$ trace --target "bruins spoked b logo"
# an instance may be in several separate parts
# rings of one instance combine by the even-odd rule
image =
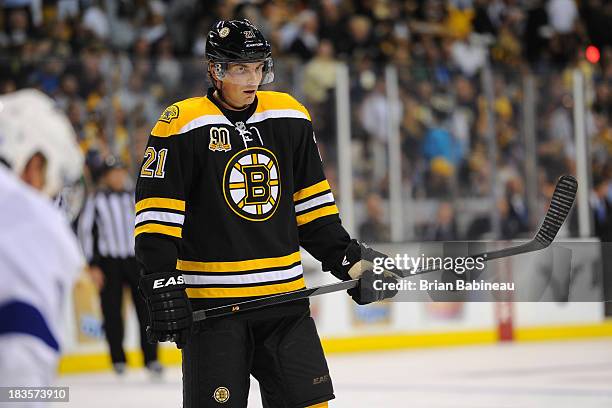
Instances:
[[[269,219],[274,213],[278,205],[281,192],[280,178],[278,162],[275,156],[270,150],[260,147],[251,147],[237,153],[230,159],[226,166],[223,180],[224,196],[227,203],[234,212],[241,217],[251,221],[263,221]]]
[[[219,403],[224,403],[228,401],[230,397],[230,393],[228,389],[229,388],[223,387],[219,387],[214,390],[213,398]]]

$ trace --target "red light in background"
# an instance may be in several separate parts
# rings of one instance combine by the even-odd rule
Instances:
[[[585,54],[586,58],[589,62],[594,64],[600,61],[600,52],[598,48],[592,45],[586,48],[586,52]]]

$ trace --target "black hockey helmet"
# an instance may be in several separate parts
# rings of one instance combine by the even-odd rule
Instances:
[[[218,78],[223,79],[227,71],[227,63],[254,62],[263,62],[264,64],[262,80],[260,85],[272,82],[274,78],[272,54],[270,44],[264,37],[257,27],[256,27],[246,19],[240,20],[227,20],[219,21],[215,26],[208,34],[205,49],[205,55],[207,62],[212,63]]]

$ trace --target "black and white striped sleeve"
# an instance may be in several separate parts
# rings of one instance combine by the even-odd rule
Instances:
[[[95,195],[89,195],[78,220],[77,227],[77,236],[83,252],[89,265],[95,265],[98,263],[100,256],[98,248],[98,231],[95,219],[96,217]]]

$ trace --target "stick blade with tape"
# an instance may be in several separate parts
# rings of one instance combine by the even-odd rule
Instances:
[[[543,222],[535,238],[544,247],[548,247],[553,241],[568,215],[572,207],[575,200],[578,184],[576,179],[570,175],[563,175],[559,180],[554,190],[550,205]]]

